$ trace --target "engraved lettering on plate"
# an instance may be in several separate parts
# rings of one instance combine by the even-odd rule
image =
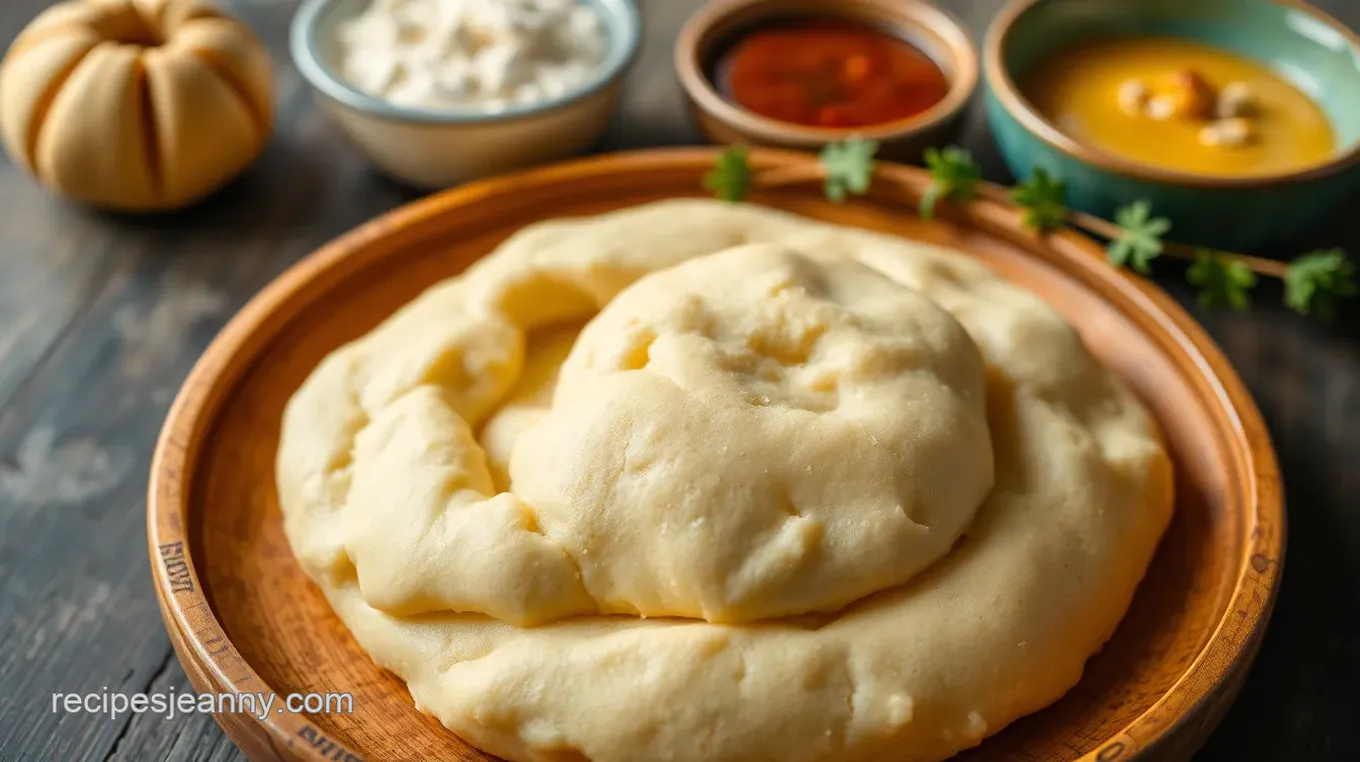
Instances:
[[[339,762],[363,762],[362,758],[352,753],[317,730],[314,726],[306,725],[297,734],[313,748],[319,750],[329,759]]]
[[[158,549],[162,558],[163,567],[171,585],[172,593],[189,592],[194,592],[194,585],[187,562],[185,561],[182,541],[177,541],[160,545]]]

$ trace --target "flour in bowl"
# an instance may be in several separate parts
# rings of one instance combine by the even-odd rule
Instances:
[[[375,0],[364,12],[340,25],[337,34],[341,54],[340,71],[357,89],[399,105],[433,108],[475,108],[493,112],[515,105],[527,105],[557,99],[587,84],[598,72],[607,54],[607,36],[597,10],[573,0]]]

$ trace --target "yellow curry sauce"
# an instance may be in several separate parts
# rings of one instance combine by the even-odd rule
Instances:
[[[1033,70],[1022,84],[1022,91],[1039,112],[1072,138],[1125,159],[1165,169],[1215,176],[1243,176],[1291,171],[1326,161],[1335,151],[1334,132],[1325,114],[1313,100],[1264,66],[1221,49],[1188,40],[1163,37],[1107,38],[1082,42],[1059,50]],[[1217,92],[1236,82],[1250,89],[1257,106],[1249,122],[1253,138],[1238,145],[1206,145],[1202,130],[1214,122],[1189,118],[1154,118],[1122,105],[1120,90],[1131,82],[1164,83],[1177,72],[1193,72]]]

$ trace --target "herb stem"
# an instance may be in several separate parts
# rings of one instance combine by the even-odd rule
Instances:
[[[1108,240],[1115,240],[1121,233],[1121,228],[1114,223],[1084,212],[1067,210],[1067,220],[1071,225]],[[1289,266],[1284,262],[1258,257],[1227,252],[1220,252],[1227,260],[1240,262],[1259,275],[1280,279],[1284,278]],[[1198,250],[1193,246],[1167,241],[1163,254],[1177,259],[1192,261],[1198,257]],[[987,183],[980,183],[978,187],[979,196],[1000,203],[1011,203],[1004,188]]]
[[[820,164],[810,163],[805,164],[788,165],[772,169],[760,171],[753,176],[753,183],[756,187],[770,189],[802,184],[808,182],[825,180],[826,172]]]
[[[1315,313],[1325,320],[1334,313],[1339,301],[1360,295],[1355,266],[1341,249],[1311,251],[1286,262],[1166,241],[1172,225],[1166,218],[1153,215],[1150,202],[1142,199],[1116,210],[1112,221],[1067,208],[1065,183],[1040,168],[1010,190],[982,180],[980,168],[969,152],[956,146],[927,149],[923,156],[927,171],[875,162],[877,142],[853,137],[826,145],[813,162],[783,162],[754,172],[745,146],[730,146],[721,152],[714,167],[704,175],[702,185],[721,201],[741,202],[752,189],[771,190],[820,182],[826,199],[835,203],[868,193],[877,178],[880,198],[918,205],[922,219],[929,219],[939,202],[963,203],[973,198],[983,198],[1019,215],[1019,225],[1034,236],[1070,227],[1106,241],[1104,260],[1113,267],[1149,275],[1152,261],[1163,254],[1190,263],[1184,278],[1200,289],[1200,304],[1245,309],[1250,303],[1250,292],[1261,276],[1283,281],[1285,306],[1303,315]]]
[[[808,163],[783,166],[758,172],[753,175],[753,185],[760,188],[772,189],[825,180],[826,170],[818,163]],[[1113,240],[1121,234],[1121,228],[1114,223],[1084,212],[1068,210],[1067,219],[1070,224],[1087,232],[1108,240]],[[1223,256],[1228,260],[1240,262],[1259,275],[1280,279],[1287,273],[1289,265],[1283,262],[1247,255],[1223,252]],[[991,183],[979,182],[976,187],[979,197],[1002,204],[1012,205],[1006,189]],[[1169,241],[1165,245],[1164,254],[1177,259],[1193,262],[1197,257],[1197,248]],[[875,175],[881,175],[882,171],[876,170]]]

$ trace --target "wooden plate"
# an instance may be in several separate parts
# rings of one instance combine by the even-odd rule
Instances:
[[[426,199],[369,223],[322,249],[281,276],[231,321],[196,366],[174,404],[156,450],[148,506],[149,549],[164,618],[183,666],[198,690],[277,694],[341,692],[352,695],[352,713],[218,715],[230,736],[255,760],[489,760],[415,708],[402,682],[369,661],[294,561],[282,532],[272,473],[282,407],[324,354],[366,331],[429,284],[458,272],[518,228],[542,217],[590,214],[667,197],[699,194],[700,178],[715,160],[713,149],[684,149],[605,156],[480,183]],[[886,165],[896,183],[877,182],[870,195],[839,205],[825,201],[817,184],[769,192],[754,200],[821,219],[887,231],[962,249],[1045,298],[1075,323],[1093,351],[1139,393],[1164,425],[1178,470],[1176,518],[1115,638],[1089,664],[1081,683],[1056,705],[1017,722],[959,760],[1187,760],[1212,729],[1237,691],[1259,644],[1278,587],[1285,525],[1276,461],[1259,413],[1233,369],[1193,320],[1157,288],[1109,269],[1095,243],[1071,232],[1042,238],[1023,232],[1014,208],[977,200],[944,220],[925,222],[910,214],[928,179],[920,170]],[[756,168],[786,167],[807,157],[759,150],[751,156]]]

